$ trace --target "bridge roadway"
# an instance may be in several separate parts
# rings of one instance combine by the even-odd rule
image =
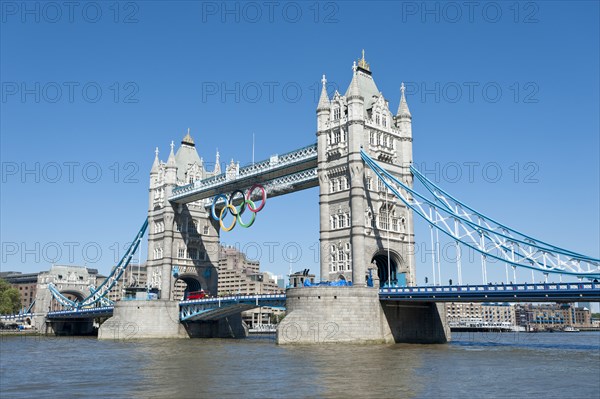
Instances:
[[[424,302],[559,302],[600,301],[600,283],[587,282],[573,283],[517,284],[505,285],[482,285],[393,287],[380,289],[379,296],[381,301]],[[286,294],[232,296],[180,301],[180,321],[184,322],[216,320],[230,315],[261,306],[285,308]],[[56,320],[80,319],[112,316],[113,307],[98,307],[86,309],[49,312],[47,318]]]

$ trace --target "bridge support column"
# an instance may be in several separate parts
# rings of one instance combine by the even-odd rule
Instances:
[[[134,301],[120,301],[116,303],[114,307],[113,316],[104,322],[100,327],[98,334],[98,339],[128,339],[151,338],[187,338],[189,337],[184,327],[179,320],[179,301],[156,300],[140,301]]]
[[[185,323],[185,327],[190,337],[195,338],[243,338],[247,337],[248,333],[247,327],[243,321],[240,313],[217,320]]]
[[[387,321],[395,342],[402,343],[418,343],[427,344],[446,343],[450,341],[451,335],[450,329],[446,321],[446,315],[444,303],[425,302],[413,303],[414,302],[406,303],[395,301],[382,301],[383,312]]]

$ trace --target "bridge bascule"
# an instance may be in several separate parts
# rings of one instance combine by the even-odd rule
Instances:
[[[369,65],[363,57],[353,67],[352,80],[344,96],[336,91],[331,99],[327,94],[325,76],[317,111],[317,143],[243,168],[233,161],[221,172],[218,151],[215,166],[210,172],[198,154],[189,130],[176,153],[172,142],[167,162],[160,162],[157,150],[150,174],[148,217],[124,257],[103,284],[75,300],[67,298],[55,284],[49,284],[49,291],[66,309],[48,313],[48,319],[63,320],[79,317],[113,316],[100,327],[100,338],[107,338],[124,322],[135,323],[140,329],[139,337],[223,336],[240,329],[231,325],[241,323],[240,312],[260,305],[285,306],[288,314],[278,327],[278,343],[309,343],[326,341],[351,342],[446,342],[450,337],[441,301],[488,301],[492,299],[534,301],[600,300],[600,286],[592,280],[600,279],[600,260],[546,243],[504,225],[468,206],[433,183],[412,166],[412,117],[401,86],[401,99],[396,114],[392,114],[387,101],[376,85]],[[319,187],[320,285],[287,289],[286,296],[269,296],[214,298],[178,302],[173,293],[176,282],[181,279],[190,287],[200,287],[213,297],[217,296],[217,258],[220,235],[237,225],[249,227],[268,199],[312,187]],[[430,225],[432,247],[436,248],[440,233],[455,243],[457,255],[456,266],[458,285],[442,287],[440,276],[431,287],[417,287],[414,254],[414,227],[416,220]],[[148,234],[148,287],[158,292],[160,299],[155,301],[121,301],[113,306],[104,300],[131,260],[147,230]],[[531,270],[545,275],[556,274],[580,281],[572,283],[507,284],[503,289],[487,285],[487,269],[504,265],[508,283],[510,267],[516,283],[516,269]],[[464,286],[460,253],[464,247],[481,255],[482,286]],[[441,268],[439,254],[432,261],[433,276]],[[223,222],[227,214],[233,217],[233,224]]]

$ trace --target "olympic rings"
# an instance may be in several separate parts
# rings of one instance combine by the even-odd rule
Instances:
[[[245,193],[241,190],[236,190],[227,197],[225,194],[219,194],[214,197],[210,210],[210,214],[214,220],[219,222],[220,226],[223,231],[230,231],[235,227],[236,223],[245,228],[252,226],[256,218],[256,214],[264,208],[267,198],[267,193],[264,187],[259,184],[255,184]],[[260,189],[262,202],[258,208],[255,204],[250,197],[256,189]],[[252,215],[250,219],[247,223],[243,223],[241,216],[244,212],[246,207],[251,211]],[[223,222],[224,219],[230,212],[234,218],[230,226],[225,226]],[[234,199],[238,194],[242,194],[242,201],[238,208],[234,204],[233,206]],[[223,200],[224,204],[217,217],[216,207],[217,203]]]

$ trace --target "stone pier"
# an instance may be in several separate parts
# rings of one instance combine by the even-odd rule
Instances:
[[[98,334],[98,339],[130,339],[153,338],[187,338],[189,337],[184,326],[179,321],[179,306],[178,301],[152,300],[134,300],[130,301],[120,301],[116,303],[114,307],[113,316],[102,324],[99,329]]]
[[[390,343],[394,342],[392,333],[389,327],[380,304],[377,289],[368,287],[303,287],[288,289],[286,302],[287,314],[277,329],[277,344],[284,344],[353,343]]]
[[[303,287],[287,289],[287,315],[277,327],[277,344],[359,343],[444,343],[450,341],[450,331],[445,321],[444,306],[432,303],[403,305],[396,302],[380,302],[377,288],[363,287]]]

